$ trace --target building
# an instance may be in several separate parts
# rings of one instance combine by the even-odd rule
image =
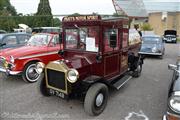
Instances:
[[[178,35],[180,35],[180,12],[156,12],[154,13],[149,13],[149,17],[148,21],[149,23],[152,27],[154,31],[154,33],[158,34],[159,35],[163,35],[164,31],[167,30],[176,30]]]
[[[168,30],[168,29],[172,30],[176,30],[178,35],[180,35],[180,2],[177,0],[172,0],[172,2],[168,2],[165,0],[160,0],[156,1],[152,0],[143,0],[147,11],[149,15],[148,20],[149,23],[152,27],[155,33],[159,35],[163,35],[164,31],[164,30]]]

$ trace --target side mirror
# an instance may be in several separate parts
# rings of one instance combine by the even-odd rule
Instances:
[[[63,50],[59,50],[58,53],[58,55],[63,56],[64,55],[64,51]]]
[[[174,70],[180,74],[180,71],[178,70],[178,66],[173,64],[169,64],[168,67],[169,70]]]
[[[168,67],[169,70],[177,70],[177,65],[171,64],[169,64]]]

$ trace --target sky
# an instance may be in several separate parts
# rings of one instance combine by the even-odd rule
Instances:
[[[115,11],[114,7],[112,3],[112,0],[49,0],[52,11],[53,16],[54,15],[71,14],[75,13],[86,14],[90,14],[94,12],[98,12],[100,14],[111,14],[115,13]],[[11,3],[15,8],[18,13],[29,14],[38,12],[37,11],[38,5],[40,0],[10,0]]]
[[[94,12],[96,12],[100,14],[111,14],[115,13],[115,10],[111,0],[49,0],[53,15],[66,15],[75,13],[86,14],[91,14]],[[37,11],[38,5],[40,1],[41,0],[10,0],[11,4],[14,6],[18,13],[29,14],[36,13]],[[145,4],[146,8],[152,9],[155,8],[159,8],[168,9],[169,2],[171,2],[172,3],[169,9],[172,8],[170,9],[174,8],[173,5],[176,5],[176,7],[179,6],[179,11],[180,9],[180,0],[143,0]],[[179,3],[178,6],[176,3]],[[175,3],[173,4],[173,2],[177,2]],[[163,6],[164,3],[165,8]],[[160,3],[163,2],[163,4]]]

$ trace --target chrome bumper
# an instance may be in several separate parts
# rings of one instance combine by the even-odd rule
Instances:
[[[163,54],[161,53],[153,53],[143,52],[139,52],[139,54],[148,55],[159,55],[159,56]]]
[[[11,71],[2,67],[0,67],[0,72],[3,72],[7,74],[8,75],[18,75],[23,71]]]

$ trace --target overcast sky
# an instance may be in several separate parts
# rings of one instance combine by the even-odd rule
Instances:
[[[114,6],[113,8],[112,0],[49,0],[52,11],[52,14],[56,15],[63,14],[71,14],[75,13],[86,14],[90,14],[94,12],[98,12],[100,14],[113,14],[115,11]],[[18,13],[29,14],[37,12],[38,5],[40,0],[10,0],[11,4],[15,7]]]
[[[111,14],[115,13],[115,11],[114,7],[112,3],[112,0],[49,0],[52,11],[52,14],[57,15],[78,13],[83,14],[90,14],[94,12],[98,12],[100,14]],[[11,4],[15,7],[18,13],[29,14],[38,12],[37,11],[38,5],[40,0],[10,0]],[[147,3],[150,2],[180,2],[180,0],[142,0]]]

